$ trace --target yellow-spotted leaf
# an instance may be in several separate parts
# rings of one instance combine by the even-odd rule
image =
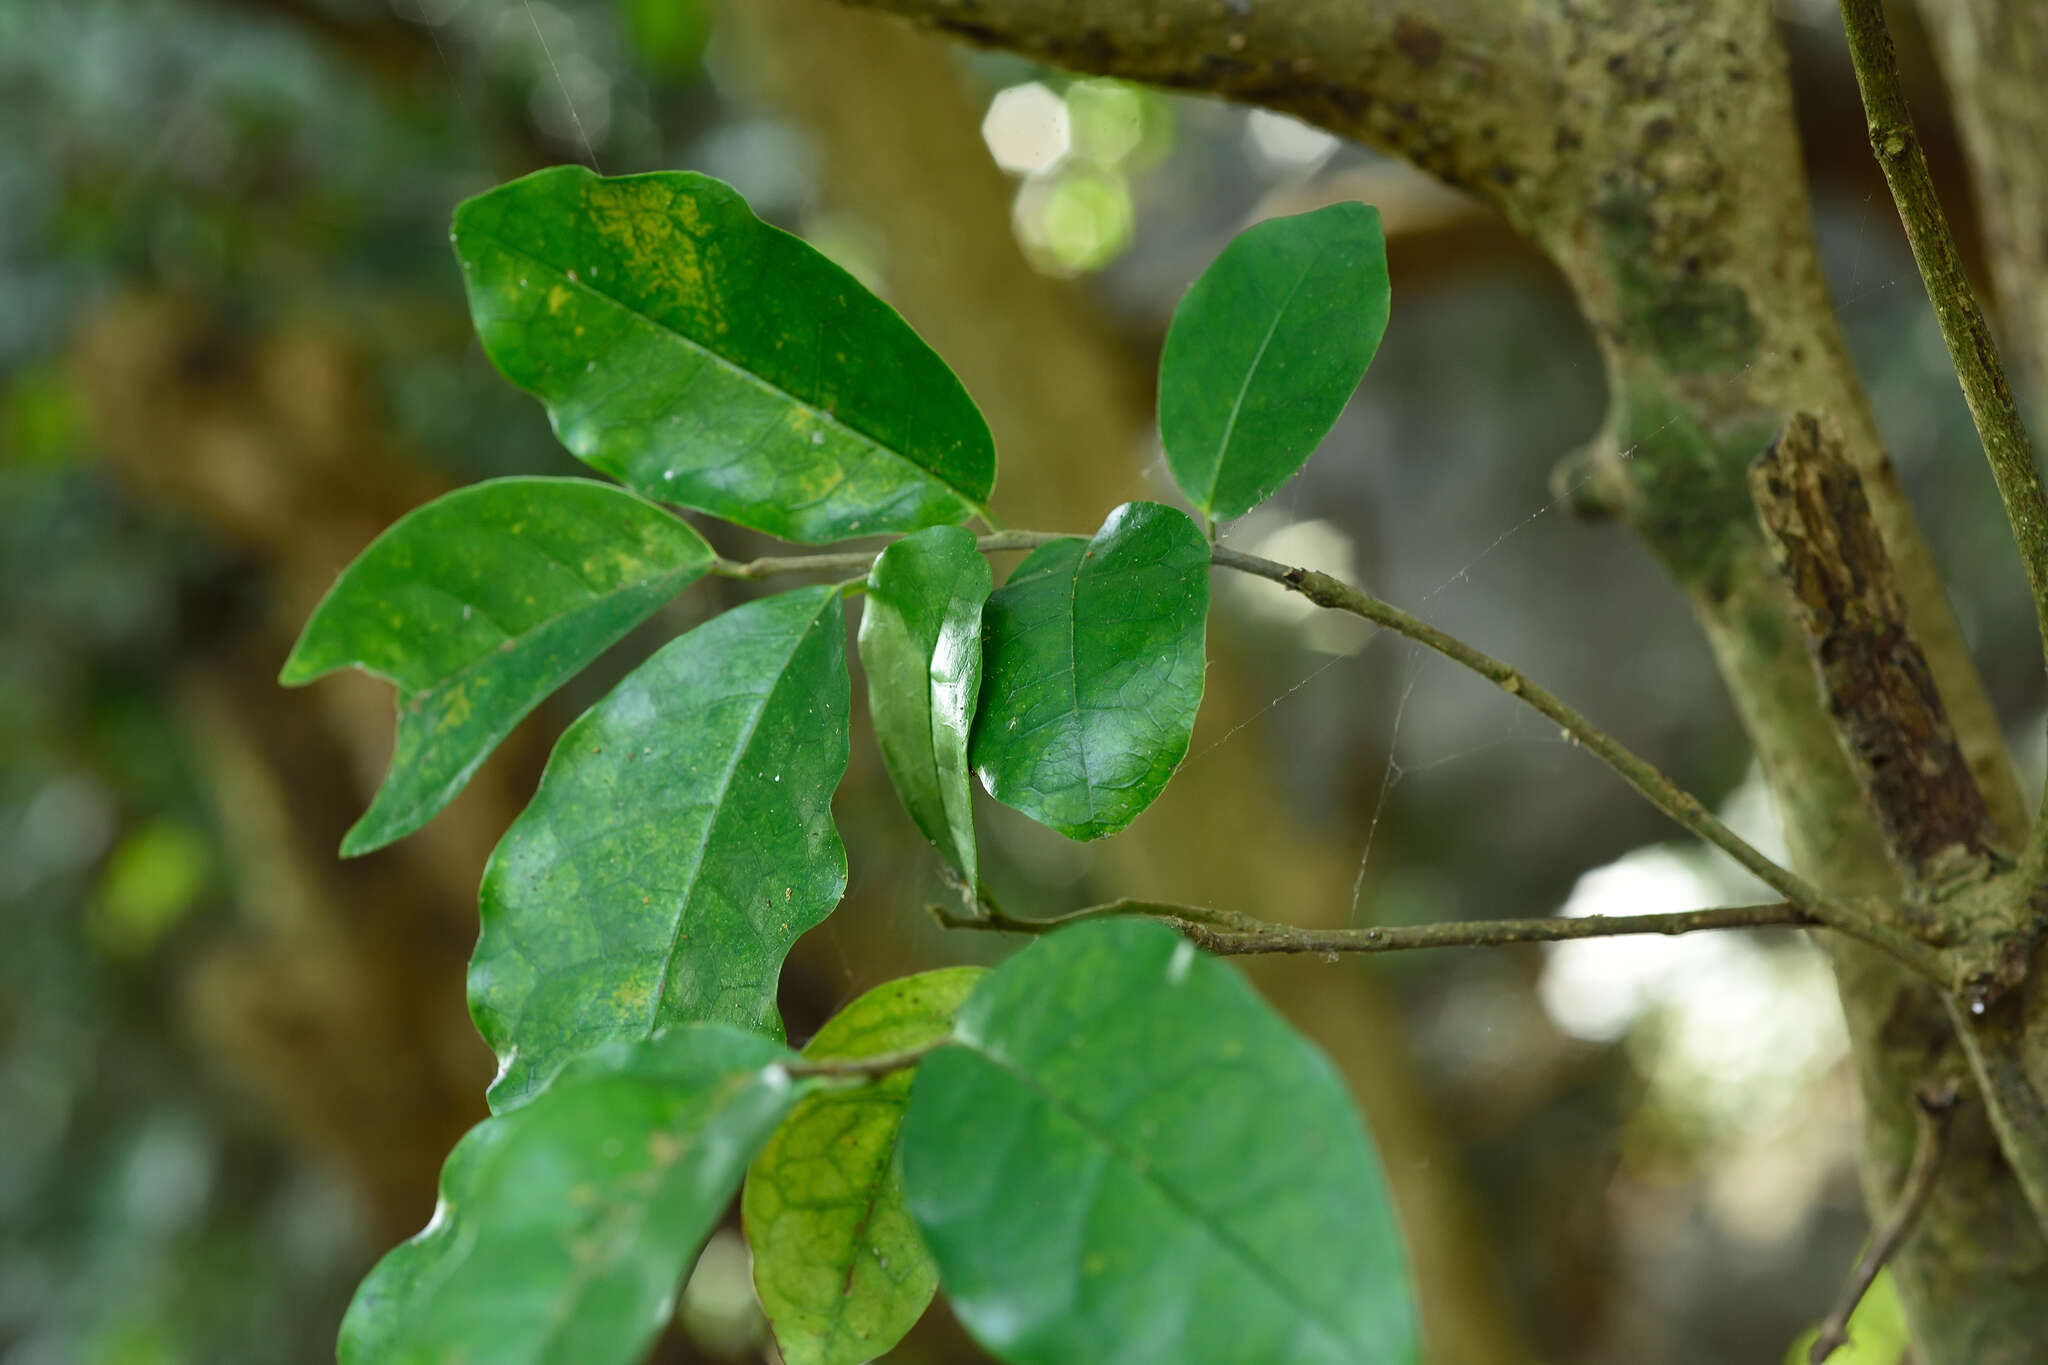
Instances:
[[[700,536],[676,516],[626,491],[588,479],[506,478],[473,485],[418,508],[388,528],[343,573],[313,613],[282,672],[282,682],[295,686],[353,664],[398,686],[399,730],[392,765],[370,808],[344,838],[343,854],[367,853],[417,830],[448,804],[513,727],[561,685],[709,568],[714,554]]]
[[[760,221],[732,188],[699,173],[669,172],[605,179],[572,165],[537,172],[464,202],[455,214],[454,237],[479,337],[506,377],[544,402],[558,437],[571,452],[650,497],[702,510],[787,539],[815,542],[964,521],[987,501],[994,479],[994,446],[984,421],[955,376],[895,311],[804,241]]]
[[[917,1322],[933,1295],[938,1273],[906,1208],[895,1160],[897,1134],[913,1074],[905,1069],[864,1084],[819,1090],[802,1101],[758,1155],[747,1176],[741,1207],[752,1252],[756,1287],[786,1365],[857,1365],[886,1353]],[[964,966],[928,972],[886,983],[855,1000],[830,1020],[803,1050],[806,1058],[866,1058],[917,1047],[947,1034],[957,1008],[984,971]]]
[[[338,1352],[341,1365],[630,1365],[641,1360],[666,1321],[679,1284],[724,1210],[753,1152],[816,1082],[791,1078],[788,1052],[770,1040],[721,1026],[692,1024],[650,1041],[612,1046],[589,1056],[532,1105],[482,1122],[459,1142],[443,1167],[439,1204],[427,1229],[387,1254],[360,1286],[343,1323]]]
[[[783,960],[796,939],[831,913],[846,885],[846,855],[831,818],[831,800],[848,764],[850,704],[842,600],[836,588],[814,587],[754,601],[702,624],[654,654],[563,734],[531,803],[504,836],[486,868],[480,897],[481,933],[468,978],[472,1015],[502,1063],[490,1097],[500,1111],[524,1102],[577,1054],[612,1040],[639,1038],[684,1022],[713,1020],[781,1038],[776,992]]]

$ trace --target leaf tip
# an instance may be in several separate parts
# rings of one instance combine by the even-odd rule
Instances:
[[[320,663],[308,655],[306,640],[303,636],[285,660],[277,676],[278,683],[285,687],[299,687],[314,681],[335,669],[336,665]]]
[[[339,848],[340,856],[347,858],[359,857],[386,847],[411,833],[413,829],[393,826],[391,822],[380,816],[374,805],[344,835]]]

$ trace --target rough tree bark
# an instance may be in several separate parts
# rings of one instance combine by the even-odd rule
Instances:
[[[979,114],[944,46],[903,26],[816,0],[743,0],[725,8],[765,94],[814,140],[827,198],[876,232],[884,248],[885,292],[957,371],[988,417],[1004,459],[996,509],[1014,525],[1089,527],[1117,502],[1148,495],[1140,474],[1152,422],[1150,378],[1084,295],[1031,269],[1009,228],[1013,185],[992,163],[978,134]],[[1508,1327],[1490,1256],[1442,1150],[1441,1133],[1414,1074],[1401,1025],[1374,979],[1354,972],[1337,981],[1312,961],[1257,963],[1264,985],[1338,1060],[1381,1142],[1410,1238],[1423,1317],[1445,1357],[1474,1365],[1506,1365],[1531,1358]],[[1344,920],[1353,854],[1291,821],[1270,765],[1254,744],[1236,743],[1211,751],[1125,836],[1103,846],[1106,884],[1162,896],[1209,896],[1245,908],[1313,907],[1333,924]],[[1239,668],[1218,652],[1208,672],[1204,712],[1208,728],[1249,710]],[[1217,732],[1205,727],[1194,744],[1205,751]]]
[[[1767,5],[1749,0],[1654,6],[1634,0],[1439,0],[1429,5],[1357,0],[1215,3],[1205,0],[849,0],[967,39],[1069,67],[1261,103],[1388,151],[1492,202],[1558,264],[1601,341],[1612,399],[1603,438],[1559,475],[1578,505],[1625,518],[1686,589],[1778,798],[1800,869],[1833,893],[1900,899],[1901,882],[1819,694],[1800,625],[1752,509],[1745,469],[1797,412],[1824,413],[1841,432],[1841,455],[1861,487],[1899,599],[1991,828],[2008,851],[2023,842],[2026,815],[1996,724],[1849,361],[1817,262],[1783,55]],[[1894,1264],[1921,1358],[1930,1364],[2036,1360],[2048,1297],[2048,1250],[1981,1101],[1966,1087],[1934,1194]],[[1863,1175],[1873,1210],[1888,1208],[1914,1151],[1916,1085],[1969,1070],[1944,993],[1865,949],[1843,943],[1834,956],[1866,1107]],[[2024,1033],[2038,1010],[2007,1026]]]

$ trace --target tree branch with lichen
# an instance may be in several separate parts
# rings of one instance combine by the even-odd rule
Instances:
[[[1997,348],[1968,279],[1933,184],[1904,91],[1881,0],[1842,0],[1841,8],[1855,74],[1867,116],[1872,147],[1893,196],[2016,541],[2034,602],[2045,657],[2048,662],[2048,499]],[[2021,875],[2030,890],[2048,882],[2048,819],[2037,819],[2021,859]]]

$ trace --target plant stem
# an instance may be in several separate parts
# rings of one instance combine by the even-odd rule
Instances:
[[[2035,606],[2045,656],[2048,660],[2048,498],[1989,328],[1965,274],[1949,226],[1937,198],[1904,91],[1881,0],[1842,0],[1841,10],[1873,150],[1888,182],[2021,555]],[[2021,860],[2022,882],[2030,891],[2048,882],[2048,818],[2037,818]]]
[[[1043,920],[1014,917],[983,901],[981,915],[965,917],[938,905],[929,908],[942,927],[1038,935],[1077,922],[1101,918],[1138,917],[1156,919],[1215,955],[1372,954],[1432,948],[1511,945],[1642,934],[1678,935],[1707,930],[1781,926],[1837,929],[1888,951],[1893,947],[1885,933],[1861,924],[1830,925],[1802,906],[1784,902],[1629,916],[1542,917],[1332,930],[1304,929],[1210,908],[1126,898]],[[1911,945],[1938,965],[1940,960],[1918,943]],[[1907,963],[1919,970],[1933,972],[1919,961]]]
[[[1515,669],[1410,614],[1321,572],[1289,566],[1220,546],[1212,554],[1216,564],[1281,584],[1321,606],[1355,615],[1410,638],[1483,677],[1556,723],[1567,737],[1596,755],[1667,816],[1728,854],[1789,901],[1810,911],[1822,923],[1833,923],[1821,892],[1795,873],[1777,864],[1735,833],[1664,774]]]
[[[1124,899],[1044,920],[1020,919],[995,910],[982,917],[961,916],[937,906],[931,910],[943,927],[1036,934],[1088,919],[1139,917],[1160,920],[1216,955],[1382,953],[1428,948],[1507,945],[1638,934],[1676,935],[1705,930],[1774,926],[1815,926],[1818,922],[1799,907],[1783,902],[1648,915],[1527,918],[1333,930],[1305,929],[1200,907]]]
[[[1915,1096],[1917,1139],[1911,1164],[1893,1213],[1875,1234],[1855,1266],[1839,1301],[1824,1321],[1808,1352],[1809,1365],[1821,1365],[1835,1350],[1849,1343],[1847,1325],[1857,1306],[1881,1270],[1910,1233],[1933,1190],[1943,1155],[1948,1122],[1959,1097],[1954,1081],[1939,1090],[1922,1089]]]
[[[1319,571],[1293,567],[1218,545],[1211,550],[1214,565],[1270,580],[1325,608],[1347,612],[1397,632],[1470,669],[1558,724],[1566,737],[1592,752],[1667,816],[1735,859],[1815,924],[1834,928],[1877,946],[1935,983],[1951,987],[1948,956],[1881,920],[1867,907],[1854,907],[1832,900],[1796,873],[1776,863],[1739,836],[1659,770],[1517,670],[1404,611]],[[756,579],[787,573],[866,569],[880,551],[768,557],[742,563],[718,559],[712,571],[731,578]],[[979,537],[976,545],[987,553],[1026,550],[1071,537],[1057,533],[1007,531]],[[1332,949],[1302,948],[1291,951],[1327,951]]]

